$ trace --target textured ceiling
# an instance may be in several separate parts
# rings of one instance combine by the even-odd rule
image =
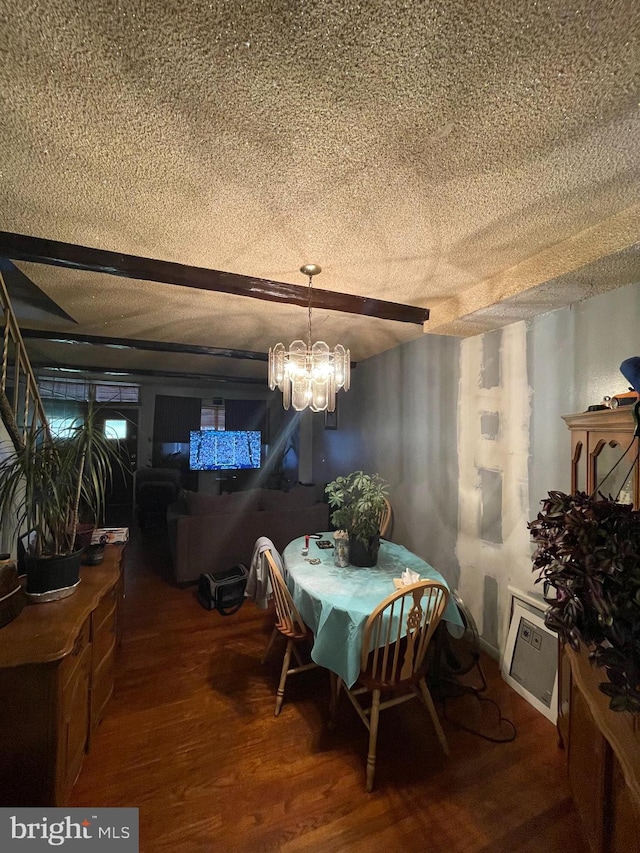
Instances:
[[[130,2],[59,0],[23,3],[0,0],[0,229],[304,285],[298,267],[309,260],[323,265],[318,287],[430,307],[429,333],[470,335],[640,279],[638,264],[640,171],[640,5],[636,2],[547,2],[500,0],[445,2],[366,0],[359,2]],[[305,332],[306,312],[297,307],[20,262],[19,267],[78,324],[53,317],[32,327],[264,351],[279,339],[287,343]],[[347,345],[356,361],[422,334],[420,327],[318,310],[314,315],[314,336]],[[264,376],[264,363],[193,356],[185,371]],[[83,356],[38,341],[36,352],[63,363]],[[132,364],[178,365],[176,358],[138,354]],[[114,363],[135,358],[110,351]]]

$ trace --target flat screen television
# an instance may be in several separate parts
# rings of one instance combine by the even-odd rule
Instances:
[[[261,462],[261,434],[259,430],[230,431],[208,430],[190,431],[189,460],[190,470],[200,471],[213,470],[226,470],[259,469]]]

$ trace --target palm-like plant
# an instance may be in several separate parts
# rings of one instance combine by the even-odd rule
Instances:
[[[28,431],[20,450],[12,451],[0,462],[0,517],[4,519],[15,518],[14,533],[29,534],[30,552],[35,557],[65,555],[73,552],[81,507],[95,521],[103,519],[106,493],[111,481],[113,465],[122,465],[119,452],[119,443],[105,436],[94,406],[90,403],[85,420],[78,419],[71,427],[67,438],[53,438],[44,428]]]

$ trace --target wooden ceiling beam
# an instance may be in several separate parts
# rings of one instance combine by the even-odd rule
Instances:
[[[65,372],[95,374],[112,377],[113,381],[127,377],[131,379],[138,376],[198,380],[212,383],[250,385],[265,385],[265,377],[238,377],[214,374],[203,374],[188,372],[149,369],[127,368],[119,369],[115,367],[106,368],[102,366],[77,365],[56,363],[55,366],[45,362],[38,363],[31,359],[34,372],[51,371],[58,373]]]
[[[9,232],[0,231],[0,256],[16,261],[26,261],[102,273],[134,279],[151,281],[283,303],[288,303],[306,307],[308,303],[308,287],[278,282],[237,274],[114,252]],[[429,309],[348,294],[314,288],[312,306],[316,308],[421,325],[429,318]]]
[[[23,339],[38,339],[52,342],[75,343],[98,345],[121,349],[125,348],[134,350],[166,352],[252,360],[264,362],[268,361],[268,354],[261,352],[166,342],[92,335],[84,335],[71,333],[21,329]]]

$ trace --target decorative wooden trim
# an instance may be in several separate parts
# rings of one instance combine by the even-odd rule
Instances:
[[[579,464],[583,455],[583,451],[586,451],[585,443],[581,440],[576,441],[571,462],[571,476],[572,492],[577,492],[578,474]],[[584,465],[587,465],[588,460],[585,459]],[[586,471],[585,473],[585,482],[586,480]]]
[[[567,426],[571,430],[605,431],[612,431],[633,432],[635,427],[633,415],[633,406],[624,406],[616,409],[606,409],[595,411],[564,415],[562,417]]]
[[[8,232],[0,231],[0,257],[102,273],[140,280],[145,280],[283,303],[289,303],[308,307],[308,287],[279,282],[226,272],[120,253]],[[312,307],[421,325],[429,319],[429,309],[337,292],[313,289]]]

